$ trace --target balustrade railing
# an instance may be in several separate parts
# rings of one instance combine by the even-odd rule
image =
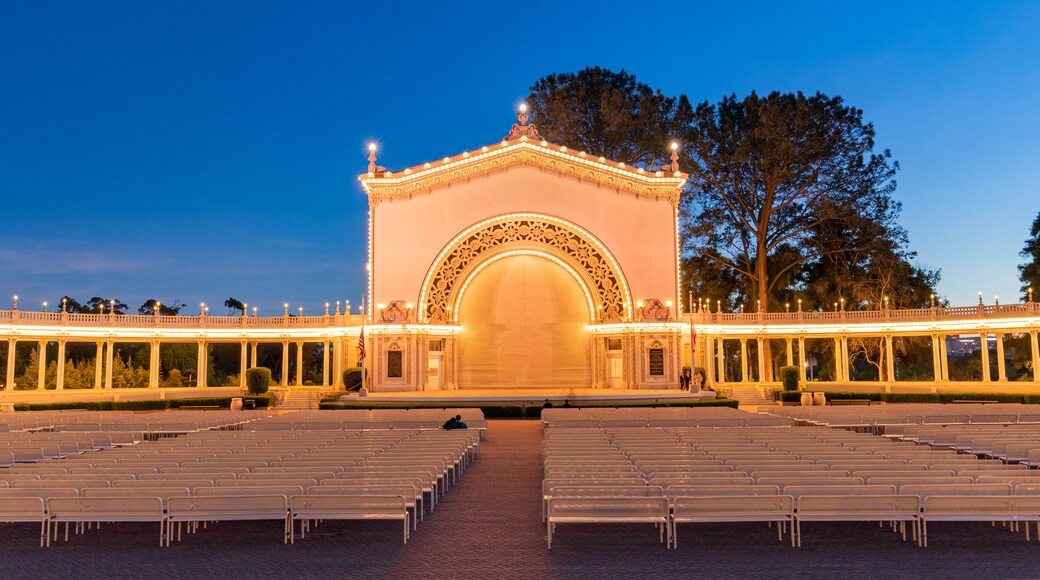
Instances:
[[[1040,317],[1040,303],[1028,302],[1020,304],[902,309],[773,312],[715,312],[705,311],[694,314],[694,322],[704,324],[744,324],[751,325],[767,323],[780,324],[832,324],[844,322],[854,323],[887,321],[898,322],[914,322],[934,320],[955,320],[989,318],[996,319],[1005,318]]]
[[[90,314],[13,310],[0,310],[0,324],[46,326],[101,327],[105,326],[139,328],[153,327],[170,328],[232,328],[236,327],[261,328],[299,327],[314,328],[360,325],[362,316],[351,314],[307,316],[226,316],[204,315],[181,316],[124,314]]]

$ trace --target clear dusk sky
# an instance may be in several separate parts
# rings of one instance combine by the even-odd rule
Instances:
[[[348,299],[356,305],[364,288],[366,200],[355,178],[367,167],[365,143],[378,142],[380,163],[394,170],[497,142],[507,131],[530,84],[543,75],[598,65],[635,74],[640,80],[669,94],[686,93],[694,102],[775,90],[840,94],[877,127],[877,143],[901,163],[896,196],[905,205],[902,219],[921,264],[943,270],[940,292],[954,304],[974,304],[981,289],[987,300],[1018,301],[1017,254],[1040,205],[1040,2],[565,2],[66,2],[0,3],[0,308],[10,308],[10,295],[19,294],[21,309],[36,309],[63,296],[120,298],[134,310],[148,298],[218,307],[230,296],[279,315],[283,301],[317,315],[325,302]]]

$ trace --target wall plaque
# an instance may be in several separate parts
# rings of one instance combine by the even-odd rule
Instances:
[[[399,378],[403,377],[403,352],[398,350],[387,351],[387,378]]]
[[[664,349],[658,348],[649,349],[649,375],[654,376],[662,376],[665,374],[664,367]]]

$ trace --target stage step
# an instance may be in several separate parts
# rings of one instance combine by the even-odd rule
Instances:
[[[279,410],[317,410],[319,407],[319,402],[321,397],[320,393],[314,392],[299,392],[289,391],[285,396],[283,403],[277,406]]]
[[[732,398],[738,401],[741,407],[750,406],[768,406],[776,404],[765,398],[759,388],[754,386],[746,386],[744,387],[733,387],[728,389]]]

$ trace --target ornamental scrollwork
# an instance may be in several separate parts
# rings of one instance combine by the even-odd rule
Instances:
[[[597,322],[606,323],[624,322],[626,298],[621,275],[602,252],[582,234],[558,223],[533,217],[518,217],[514,219],[505,219],[473,232],[457,243],[435,268],[428,282],[428,289],[421,313],[427,322],[434,324],[445,324],[451,322],[450,305],[454,294],[471,265],[481,262],[491,253],[507,244],[541,245],[554,250],[553,254],[566,256],[573,267],[583,273],[586,280],[591,283],[589,289],[598,300]]]
[[[641,322],[666,322],[670,321],[672,317],[671,308],[663,304],[659,299],[652,298],[645,301],[645,306],[639,307],[639,317]]]
[[[407,324],[411,318],[411,309],[407,308],[406,302],[402,300],[393,300],[387,307],[380,309],[380,321],[384,324]]]

